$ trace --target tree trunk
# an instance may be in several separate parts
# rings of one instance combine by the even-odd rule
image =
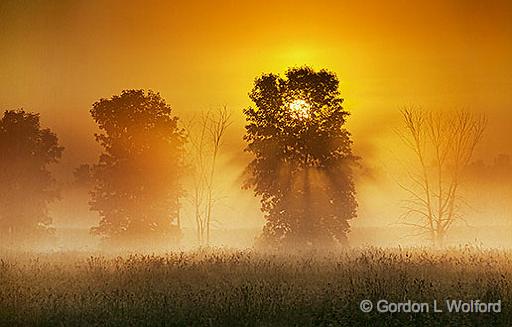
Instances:
[[[434,246],[436,249],[440,249],[444,247],[444,238],[445,234],[444,231],[438,231],[435,233]]]

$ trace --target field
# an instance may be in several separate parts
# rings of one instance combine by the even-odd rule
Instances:
[[[471,247],[439,251],[430,251],[423,249],[382,249],[378,248],[354,249],[336,253],[313,252],[298,254],[263,253],[247,250],[210,249],[154,255],[130,254],[118,255],[88,255],[81,253],[22,254],[4,252],[0,254],[0,326],[473,326],[510,326],[512,322],[512,252],[505,250],[488,250]],[[414,301],[431,303],[435,299],[441,302],[447,299],[476,300],[502,303],[502,313],[403,313],[361,312],[359,303],[366,298],[375,304],[379,298],[394,302]]]

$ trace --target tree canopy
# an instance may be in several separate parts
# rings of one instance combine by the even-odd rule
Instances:
[[[95,135],[97,141],[104,149],[97,164],[92,167],[91,171],[94,187],[91,193],[91,208],[99,213],[101,218],[98,226],[93,228],[93,232],[110,239],[126,242],[144,242],[149,239],[153,241],[176,241],[180,232],[179,210],[180,206],[179,201],[183,193],[181,178],[183,167],[185,137],[183,130],[178,127],[178,118],[174,116],[170,107],[156,92],[139,90],[125,90],[119,95],[115,95],[109,99],[102,99],[95,103],[91,111],[92,116],[102,132]]]
[[[338,79],[334,73],[324,70],[317,72],[308,67],[288,69],[284,78],[274,74],[265,74],[257,78],[249,95],[255,106],[244,110],[247,123],[244,139],[248,143],[246,150],[255,156],[247,169],[248,177],[243,187],[254,189],[255,195],[261,198],[261,208],[265,215],[266,221],[262,241],[272,244],[300,246],[309,244],[315,246],[346,241],[346,234],[349,229],[349,220],[355,217],[357,205],[351,167],[358,159],[352,154],[350,134],[344,127],[348,113],[342,106],[343,100],[340,96]]]
[[[48,204],[57,199],[59,195],[55,181],[49,169],[50,164],[58,163],[64,148],[59,145],[57,136],[49,129],[41,128],[39,114],[31,113],[20,110],[7,110],[0,121],[0,232],[9,234],[11,239],[19,240],[49,231],[52,220],[48,213]]]

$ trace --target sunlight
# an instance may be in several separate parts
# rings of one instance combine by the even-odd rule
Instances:
[[[289,104],[289,107],[292,113],[299,119],[305,119],[310,117],[310,113],[311,105],[305,101],[300,99],[296,99]]]

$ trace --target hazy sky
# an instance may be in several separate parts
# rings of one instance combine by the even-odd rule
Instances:
[[[354,135],[356,151],[372,159],[381,146],[380,139],[392,126],[400,106],[414,104],[445,110],[463,107],[488,113],[489,126],[482,152],[492,156],[500,152],[511,153],[512,107],[512,1],[500,1],[240,1],[2,1],[0,7],[0,111],[22,107],[41,113],[44,124],[57,132],[66,150],[62,164],[70,166],[95,159],[97,149],[93,137],[94,125],[88,113],[92,103],[102,97],[108,97],[128,88],[149,88],[159,91],[181,117],[195,111],[225,105],[233,110],[235,118],[231,141],[232,148],[238,150],[242,147],[243,118],[240,110],[250,104],[247,95],[255,77],[264,72],[282,72],[289,66],[310,65],[317,69],[326,68],[338,73],[346,108],[352,113],[349,126]]]
[[[508,1],[261,1],[4,1],[0,5],[0,109],[22,107],[42,113],[44,121],[60,133],[63,142],[71,142],[70,137],[90,138],[92,123],[87,112],[97,98],[110,96],[126,88],[149,88],[159,91],[179,113],[227,104],[241,118],[241,109],[249,104],[247,94],[255,77],[263,72],[283,72],[287,67],[305,64],[332,70],[338,74],[347,108],[353,113],[351,126],[357,139],[363,139],[366,132],[385,122],[401,105],[412,104],[441,108],[468,107],[489,112],[491,122],[507,131],[512,127],[509,115],[495,121],[493,116],[511,109],[512,63],[512,4]]]

